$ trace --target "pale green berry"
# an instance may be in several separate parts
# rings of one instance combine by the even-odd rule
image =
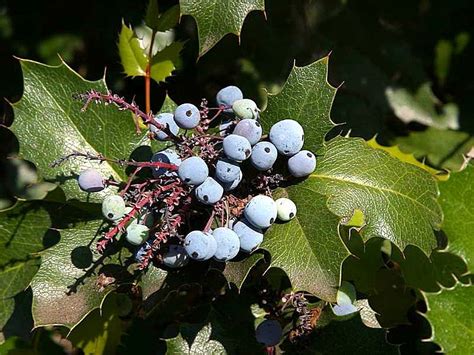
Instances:
[[[258,119],[259,115],[259,110],[256,104],[253,100],[247,99],[242,99],[235,101],[232,106],[233,111],[236,116],[242,119]]]
[[[137,220],[133,220],[127,228],[126,231],[126,238],[129,243],[135,245],[139,245],[145,242],[148,238],[149,233],[149,229],[146,225],[140,224],[139,224]]]
[[[108,195],[104,200],[102,204],[102,212],[105,218],[111,221],[116,221],[123,217],[126,212],[126,208],[125,203],[122,197],[118,195]]]
[[[295,203],[291,200],[287,198],[280,198],[276,200],[277,209],[277,213],[278,219],[285,222],[290,220],[294,218],[296,215],[297,209]]]

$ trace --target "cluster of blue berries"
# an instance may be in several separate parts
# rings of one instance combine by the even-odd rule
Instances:
[[[280,155],[290,176],[301,178],[310,175],[316,168],[316,157],[311,151],[302,150],[304,142],[304,130],[298,122],[288,119],[280,121],[272,126],[267,136],[263,136],[263,130],[260,120],[260,111],[254,101],[245,98],[237,86],[229,86],[219,91],[216,97],[218,113],[225,118],[215,127],[219,131],[214,135],[208,133],[208,127],[203,128],[203,122],[211,123],[205,110],[189,103],[179,105],[173,113],[162,113],[153,117],[154,124],[149,124],[149,136],[154,140],[174,142],[169,147],[154,154],[150,163],[157,163],[150,167],[154,180],[178,181],[191,198],[201,204],[213,208],[229,208],[229,201],[234,203],[233,210],[238,211],[227,217],[227,222],[212,229],[212,222],[202,230],[192,230],[181,237],[176,233],[179,244],[167,243],[167,251],[158,257],[164,265],[173,268],[182,267],[192,259],[199,261],[214,259],[223,263],[232,259],[241,251],[250,253],[257,249],[263,240],[264,231],[278,219],[285,223],[296,216],[297,207],[289,198],[280,198],[274,202],[270,189],[258,190],[249,185],[250,176],[271,176]],[[136,255],[137,261],[151,248],[150,231],[155,225],[156,209],[150,209],[150,203],[136,209],[137,202],[123,194],[106,196],[101,206],[104,217],[117,225],[135,208],[133,218],[128,219],[123,233],[130,244],[140,246]],[[106,187],[105,181],[98,171],[90,169],[81,173],[78,179],[79,187],[86,192],[98,192]],[[180,130],[196,129],[197,135],[180,134]],[[213,141],[212,145],[206,146],[206,136]]]

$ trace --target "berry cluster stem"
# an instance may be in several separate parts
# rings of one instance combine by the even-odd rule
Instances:
[[[81,110],[83,112],[87,110],[91,102],[95,102],[97,103],[101,102],[107,104],[114,104],[120,110],[127,110],[131,112],[136,116],[141,118],[144,124],[156,126],[155,127],[159,130],[163,131],[172,140],[176,142],[180,142],[181,138],[173,134],[169,129],[167,125],[164,125],[157,122],[154,119],[153,113],[150,111],[146,113],[139,109],[139,108],[135,102],[128,103],[124,98],[110,92],[105,94],[95,90],[91,90],[83,94],[76,95],[76,97],[85,102]]]
[[[75,151],[69,154],[54,161],[51,165],[51,167],[58,167],[66,161],[72,158],[78,157],[82,157],[88,160],[98,161],[103,162],[105,161],[115,163],[121,166],[133,166],[141,168],[147,167],[154,168],[164,168],[173,171],[179,170],[177,165],[168,163],[160,162],[141,162],[131,161],[123,159],[115,159],[106,157],[102,155],[96,155],[89,153],[83,153]]]

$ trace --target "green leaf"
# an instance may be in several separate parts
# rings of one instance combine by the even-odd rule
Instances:
[[[427,161],[433,166],[456,171],[460,169],[464,161],[463,157],[474,145],[474,138],[467,133],[459,131],[441,130],[431,127],[426,130],[421,132],[412,132],[406,137],[400,137],[396,138],[395,143],[399,146],[402,151],[413,153],[416,158],[427,158]]]
[[[429,173],[415,166],[402,162],[383,151],[372,149],[363,139],[356,139],[337,137],[327,143],[327,152],[319,161],[319,165],[315,171],[301,187],[328,197],[328,209],[341,218],[351,218],[355,209],[360,209],[363,213],[367,222],[361,232],[362,237],[366,240],[373,237],[381,237],[389,240],[402,249],[409,244],[417,246],[429,254],[436,245],[433,229],[439,229],[442,218],[441,209],[437,201],[438,191],[436,181]]]
[[[158,31],[166,31],[176,26],[179,20],[180,14],[180,9],[179,5],[174,5],[162,14],[159,18],[157,22],[156,29]]]
[[[290,279],[294,289],[310,292],[327,301],[335,302],[337,290],[339,283],[340,266],[344,259],[349,254],[338,234],[338,228],[339,218],[328,210],[325,197],[317,193],[313,194],[308,199],[308,191],[304,183],[298,186],[289,187],[286,191],[288,197],[294,201],[298,207],[298,215],[291,221],[284,224],[276,224],[266,232],[261,248],[268,250],[271,255],[271,267],[277,267],[283,269]],[[281,191],[273,197],[276,198],[283,196],[285,192]]]
[[[453,290],[444,290],[437,294],[425,293],[428,308],[428,312],[425,316],[431,324],[432,330],[432,335],[431,340],[439,344],[442,348],[443,353],[452,354],[472,354],[474,351],[474,312],[470,300],[474,299],[474,287],[458,284]]]
[[[3,328],[13,312],[15,303],[13,297],[27,288],[40,267],[41,259],[34,254],[50,246],[52,234],[47,232],[51,224],[50,218],[48,213],[36,203],[20,203],[17,207],[4,213],[0,214],[0,329]]]
[[[144,300],[145,300],[154,293],[160,290],[164,283],[168,274],[165,270],[155,267],[151,267],[144,271],[142,276],[140,285],[142,289],[142,296]]]
[[[385,354],[398,354],[398,347],[387,343],[386,338],[385,330],[366,327],[362,322],[359,315],[356,315],[348,320],[340,321],[334,320],[327,325],[312,332],[306,342],[300,345],[291,345],[283,346],[284,351],[293,354]]]
[[[32,257],[31,254],[39,252],[49,246],[51,234],[47,231],[51,225],[51,220],[47,211],[37,203],[23,203],[8,211],[0,214],[0,270],[17,262],[29,261]]]
[[[177,105],[167,94],[160,110],[160,113],[166,113],[166,112],[170,113],[174,113],[174,112],[178,105]]]
[[[250,303],[248,299],[237,294],[238,293],[229,290],[226,295],[217,300],[213,305],[209,314],[206,322],[195,324],[182,324],[180,328],[180,333],[177,337],[167,340],[167,354],[193,354],[197,353],[214,354],[256,354],[263,353],[263,347],[256,342],[254,324],[255,318],[251,312]]]
[[[199,45],[199,56],[203,55],[209,50],[223,37],[228,33],[233,33],[239,36],[244,20],[249,12],[257,10],[264,11],[264,0],[180,0],[181,15],[192,15],[196,21],[198,29]]]
[[[222,272],[228,282],[236,285],[240,289],[243,285],[253,267],[257,265],[260,261],[265,262],[265,257],[263,253],[256,252],[242,259],[240,258],[232,260],[226,263]]]
[[[173,36],[166,33],[160,32],[156,33],[155,39],[153,45],[153,56],[150,60],[148,56],[149,48],[152,35],[152,29],[145,27],[140,29],[143,38],[140,40],[131,28],[122,23],[122,30],[119,37],[119,52],[126,75],[134,77],[139,76],[145,76],[148,64],[150,63],[150,76],[158,83],[165,80],[176,68],[180,62],[180,53],[183,47],[183,42],[172,42]],[[163,43],[160,43],[161,38]]]
[[[117,347],[120,343],[120,339],[122,334],[122,323],[119,317],[121,310],[120,308],[119,295],[111,292],[104,300],[100,308],[95,309],[88,314],[85,318],[72,329],[68,336],[73,345],[83,350],[86,355],[93,354],[106,354],[115,353]]]
[[[32,279],[39,269],[41,262],[40,258],[36,257],[24,262],[19,262],[3,267],[0,271],[0,299],[6,299],[14,296],[28,287]]]
[[[119,37],[119,53],[122,65],[127,76],[135,77],[136,76],[145,76],[148,62],[148,57],[144,50],[141,46],[140,41],[131,28],[122,23],[122,28]]]
[[[159,12],[158,0],[149,0],[146,12],[145,19],[145,24],[149,27],[155,31],[157,31],[159,20],[160,15]]]
[[[0,299],[0,331],[2,331],[5,326],[5,325],[10,318],[13,313],[15,305],[15,302],[13,298],[9,298],[5,299],[1,298],[3,299]],[[1,338],[0,341],[1,343]]]
[[[275,224],[266,234],[262,247],[270,252],[272,256],[271,265],[282,268],[289,276],[294,288],[308,291],[327,301],[335,301],[335,289],[339,284],[339,271],[343,260],[349,254],[338,233],[338,225],[340,221],[350,220],[356,210],[362,211],[366,223],[359,232],[365,240],[376,237],[381,237],[389,240],[403,250],[407,245],[415,245],[429,255],[437,243],[432,229],[439,229],[442,217],[441,209],[436,200],[438,193],[436,181],[429,173],[413,165],[400,161],[384,151],[372,148],[362,139],[337,137],[327,143],[325,154],[320,157],[315,172],[303,182],[286,188],[285,193],[298,205],[298,216],[287,224]]]
[[[95,246],[97,236],[101,234],[104,221],[94,215],[84,215],[84,211],[68,206],[56,206],[52,213],[58,215],[64,225],[65,229],[60,229],[61,239],[59,243],[41,253],[42,259],[41,266],[31,284],[33,292],[33,317],[36,326],[55,324],[63,324],[70,327],[79,321],[94,308],[99,307],[104,297],[113,286],[106,286],[112,282],[119,283],[120,278],[127,275],[121,260],[130,254],[124,249],[119,254],[107,255],[101,255],[97,253]],[[105,280],[104,287],[100,287],[99,280]]]
[[[284,119],[290,118],[300,122],[305,130],[305,148],[316,153],[322,147],[325,136],[334,125],[330,118],[330,111],[336,92],[336,88],[332,87],[327,80],[328,68],[328,57],[325,57],[305,67],[298,67],[294,66],[281,92],[276,95],[268,95],[268,101],[267,108],[262,114],[262,122],[267,130],[275,123]]]
[[[134,148],[147,139],[136,135],[133,121],[128,113],[119,111],[112,105],[107,106],[92,104],[86,112],[81,112],[82,103],[72,98],[74,94],[83,93],[92,89],[103,92],[108,90],[103,79],[94,82],[86,81],[73,71],[64,63],[56,68],[25,60],[20,60],[24,78],[24,91],[22,99],[14,105],[15,119],[12,129],[20,141],[20,156],[34,162],[45,180],[61,185],[68,199],[85,199],[88,195],[80,190],[74,178],[84,169],[91,167],[98,169],[106,177],[111,176],[120,180],[126,177],[124,170],[116,165],[80,160],[75,160],[56,168],[49,166],[53,161],[74,151],[89,152],[95,154],[100,153],[106,156],[117,158],[126,158]],[[90,201],[100,201],[109,190],[90,195]]]
[[[375,137],[367,142],[369,146],[374,148],[383,150],[387,152],[392,156],[402,161],[416,166],[428,172],[434,176],[439,180],[446,180],[450,176],[445,172],[434,169],[416,159],[413,154],[407,153],[402,152],[398,146],[386,146],[380,145],[377,141]]]
[[[425,83],[419,87],[415,93],[412,93],[408,90],[404,88],[394,88],[388,87],[386,90],[386,97],[396,116],[404,122],[407,123],[415,121],[425,125],[441,129],[447,129],[445,128],[456,129],[460,128],[458,120],[459,112],[458,106],[452,103],[442,104],[432,91],[429,83]],[[437,107],[439,107],[440,113],[437,112]]]
[[[183,47],[183,42],[174,42],[157,53],[152,59],[151,64],[150,74],[152,79],[153,79],[158,83],[165,80],[176,68],[177,63],[179,63],[180,59],[179,55]]]
[[[474,271],[474,174],[474,165],[469,164],[466,169],[458,173],[453,173],[448,181],[440,184],[440,202],[445,216],[442,228],[446,234],[448,239],[448,245],[447,250],[463,257],[467,264],[470,271]]]

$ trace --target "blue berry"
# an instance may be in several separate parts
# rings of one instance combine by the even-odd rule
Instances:
[[[247,99],[242,99],[235,101],[232,106],[232,109],[236,116],[242,119],[258,119],[260,110],[258,108],[256,104],[253,100]]]
[[[137,220],[135,218],[129,225],[126,229],[126,238],[129,243],[135,245],[140,245],[144,243],[148,238],[149,233],[149,229],[146,225],[142,224],[139,224]]]
[[[240,240],[240,249],[246,253],[250,253],[257,249],[263,240],[263,234],[261,230],[251,225],[245,218],[241,220],[236,222],[233,226],[233,230],[238,236]]]
[[[109,219],[111,221],[116,221],[122,218],[126,212],[126,208],[125,203],[122,197],[118,195],[109,195],[103,200],[102,207],[102,212],[105,218]]]
[[[180,165],[178,170],[178,174],[180,178],[185,184],[190,185],[198,185],[204,182],[209,175],[209,171],[208,167],[206,163],[202,158],[198,157],[191,157],[184,160]]]
[[[178,154],[174,151],[170,149],[167,149],[156,153],[152,157],[151,162],[160,162],[169,164],[173,164],[180,167],[181,160]],[[166,168],[162,167],[160,168],[152,168],[152,173],[155,178],[159,178],[163,175],[170,176],[174,172]]]
[[[170,245],[168,250],[163,256],[162,260],[164,265],[171,268],[179,268],[185,266],[189,261],[189,257],[184,247],[180,245]]]
[[[258,121],[253,119],[244,119],[237,123],[234,129],[233,134],[245,137],[249,141],[251,145],[255,145],[261,139],[262,135],[262,127]]]
[[[217,242],[214,237],[212,233],[212,230],[208,231],[210,232],[204,232],[204,233],[208,238],[209,244],[209,248],[208,253],[205,260],[208,260],[214,256],[216,252],[217,248]]]
[[[275,201],[277,206],[277,213],[278,219],[285,222],[290,220],[294,218],[296,215],[297,209],[295,203],[291,200],[287,198],[280,198]]]
[[[291,175],[295,177],[304,177],[309,175],[315,170],[316,166],[316,158],[314,154],[306,150],[304,150],[291,157],[288,161],[288,169]]]
[[[275,320],[271,320],[267,319],[258,325],[256,331],[256,340],[261,343],[268,347],[274,346],[278,344],[283,334],[283,331],[279,322]]]
[[[188,233],[184,241],[184,247],[187,253],[192,259],[200,261],[207,260],[212,257],[215,252],[215,247],[216,243],[214,238],[209,234],[207,234],[201,231],[193,231]]]
[[[231,182],[226,183],[219,180],[224,189],[224,191],[231,191],[235,189],[240,183],[243,177],[243,175],[242,171],[241,171],[238,178],[235,180]]]
[[[257,169],[261,171],[266,171],[272,168],[276,160],[277,160],[278,154],[277,150],[273,144],[269,142],[258,142],[252,149],[252,153],[250,159],[253,166]]]
[[[179,128],[174,119],[173,114],[169,113],[162,113],[154,117],[154,121],[162,125],[166,125],[171,133],[176,136],[179,132]],[[156,139],[162,141],[168,139],[168,135],[164,132],[160,130],[154,125],[150,124],[149,129],[153,134]]]
[[[231,134],[224,138],[223,143],[223,150],[227,157],[233,160],[237,161],[241,161],[245,160],[250,157],[251,153],[251,145],[249,141],[244,137],[235,134]]]
[[[195,194],[198,200],[202,203],[210,205],[215,203],[219,201],[222,197],[224,192],[223,188],[216,180],[209,176],[206,180],[195,189]]]
[[[216,241],[217,245],[216,251],[214,257],[217,261],[225,262],[234,258],[238,254],[240,247],[240,243],[238,235],[231,229],[226,227],[220,227],[213,230],[213,235]]]
[[[295,121],[290,119],[286,119],[278,122],[271,127],[269,135],[270,141],[274,144],[278,151],[280,153],[287,156],[291,156],[295,154],[301,150],[303,146],[304,140],[304,131],[299,123]]]
[[[247,204],[244,211],[245,216],[248,221],[253,225],[258,228],[262,229],[267,228],[274,223],[277,216],[277,209],[275,201],[271,198],[267,196],[263,195],[257,195],[250,200]]]
[[[243,98],[243,94],[242,92],[238,87],[234,86],[227,86],[219,91],[216,96],[216,100],[218,105],[228,107],[223,111],[228,112],[232,112],[232,106],[234,102]]]
[[[147,252],[152,246],[150,241],[147,241],[137,249],[134,255],[134,257],[137,262],[141,262],[143,261],[143,257],[147,254]]]
[[[199,110],[195,105],[189,103],[185,103],[178,106],[175,111],[174,115],[174,119],[179,127],[186,129],[192,129],[196,127],[199,123],[201,118]]]
[[[99,192],[105,188],[104,180],[101,174],[97,170],[93,169],[89,169],[82,172],[81,173],[78,178],[78,184],[81,189],[82,190],[89,193],[95,192]]]
[[[239,164],[231,160],[227,159],[222,159],[222,158],[217,161],[215,174],[219,181],[226,183],[230,183],[238,179],[241,173],[241,170]]]

